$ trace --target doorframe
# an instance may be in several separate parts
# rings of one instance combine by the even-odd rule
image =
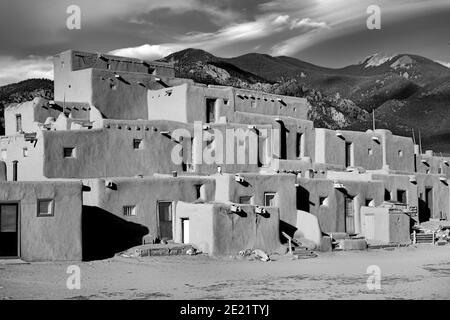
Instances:
[[[190,243],[190,238],[188,243],[185,243],[184,240],[185,232],[184,223],[186,220],[189,221],[189,228],[190,226],[190,218],[188,217],[182,217],[181,219],[180,217],[181,223],[181,241],[183,244],[187,244]],[[190,237],[190,231],[189,233],[189,239]]]
[[[355,219],[356,213],[356,202],[355,200],[356,196],[353,196],[346,194],[344,196],[344,229],[346,233],[348,233],[347,226],[347,199],[349,199],[351,201],[353,214],[353,234],[356,233],[356,217]]]
[[[0,205],[7,204],[5,205],[12,204],[16,204],[17,206],[17,217],[16,221],[17,239],[17,256],[10,256],[4,257],[0,256],[0,258],[5,259],[20,259],[21,255],[21,206],[21,202],[20,200],[18,201],[0,201]]]
[[[429,219],[434,219],[434,190],[433,186],[425,186],[424,189],[424,199],[427,206],[427,208],[430,212],[429,213]],[[431,207],[430,209],[430,204],[428,201],[428,192],[426,191],[429,191],[431,198]]]
[[[157,229],[158,237],[161,237],[160,222],[160,216],[159,207],[159,203],[171,203],[171,213],[172,231],[172,240],[174,240],[175,236],[175,225],[174,221],[175,213],[175,208],[174,201],[168,200],[158,200],[156,201],[157,223]]]

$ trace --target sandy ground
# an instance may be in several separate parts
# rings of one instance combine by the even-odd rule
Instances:
[[[450,245],[439,247],[430,245],[387,250],[383,249],[353,252],[320,253],[318,258],[293,260],[285,256],[273,256],[274,261],[268,262],[242,260],[230,258],[211,258],[203,255],[193,256],[159,257],[140,259],[118,259],[81,263],[77,263],[81,271],[81,290],[67,290],[66,281],[69,276],[66,272],[70,263],[0,264],[0,299],[450,299]],[[367,287],[367,268],[371,265],[378,265],[381,271],[381,290],[370,291]]]

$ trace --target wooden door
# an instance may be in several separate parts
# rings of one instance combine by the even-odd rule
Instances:
[[[349,197],[345,197],[345,205],[344,210],[345,208],[345,214],[346,228],[345,232],[349,234],[353,234],[355,233],[354,220],[354,211],[353,198]]]
[[[164,238],[168,240],[172,240],[173,238],[172,227],[172,202],[166,201],[159,201],[158,203],[158,207],[159,229],[159,238],[162,239]]]

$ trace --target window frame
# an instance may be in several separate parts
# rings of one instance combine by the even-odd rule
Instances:
[[[264,206],[273,206],[269,204],[267,204],[267,196],[269,195],[273,195],[273,198],[272,199],[276,202],[277,193],[275,192],[265,192],[264,195]],[[276,206],[276,205],[277,204],[273,205]]]
[[[55,215],[54,209],[55,207],[55,203],[54,199],[50,198],[41,198],[37,199],[37,217],[54,217]],[[50,202],[49,205],[51,212],[50,214],[42,214],[40,210],[41,206],[40,206],[42,202]]]
[[[66,159],[73,159],[77,158],[77,148],[75,147],[63,147],[63,158]],[[71,149],[71,154],[70,156],[66,156],[66,151],[67,149]]]
[[[124,217],[133,217],[137,216],[137,205],[133,205],[131,204],[129,205],[123,205],[122,208],[122,212]],[[126,214],[127,210],[125,209],[130,209],[131,207],[131,214]]]

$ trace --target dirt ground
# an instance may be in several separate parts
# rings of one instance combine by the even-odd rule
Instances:
[[[431,245],[421,245],[403,248],[348,252],[319,253],[319,258],[293,260],[285,256],[272,256],[274,261],[266,262],[245,260],[233,258],[211,258],[205,255],[143,258],[139,260],[124,258],[82,263],[72,263],[79,265],[81,272],[81,289],[69,290],[65,284],[70,275],[66,273],[69,263],[0,264],[0,299],[252,299],[428,299],[450,299],[450,245],[439,247]],[[369,290],[367,286],[367,268],[371,265],[377,265],[381,271],[381,290]]]

